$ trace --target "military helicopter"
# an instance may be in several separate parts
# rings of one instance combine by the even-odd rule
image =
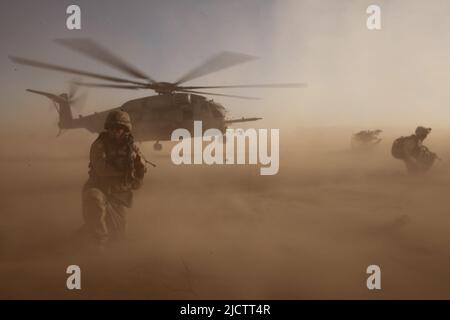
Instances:
[[[256,59],[256,57],[244,54],[225,51],[214,56],[186,73],[174,82],[160,82],[155,80],[99,44],[88,38],[70,38],[68,39],[55,39],[57,43],[103,63],[139,80],[131,80],[37,61],[14,56],[8,56],[13,62],[34,67],[58,71],[108,81],[107,83],[89,83],[77,81],[71,81],[75,86],[137,90],[149,89],[154,91],[158,94],[128,101],[118,107],[101,112],[74,118],[72,114],[71,106],[74,99],[73,90],[68,94],[54,94],[39,90],[27,89],[27,91],[44,96],[52,100],[59,114],[59,120],[58,124],[60,131],[79,128],[84,128],[93,133],[101,132],[107,115],[111,110],[121,109],[129,113],[133,124],[133,134],[136,141],[155,141],[154,150],[162,150],[161,141],[170,140],[171,134],[176,128],[184,128],[193,133],[194,121],[202,121],[202,127],[204,131],[210,128],[217,128],[224,133],[228,125],[232,123],[254,121],[262,119],[257,117],[234,119],[226,119],[227,110],[220,104],[202,95],[223,96],[244,99],[258,99],[258,98],[201,91],[197,89],[242,88],[292,88],[305,87],[302,83],[200,86],[182,86],[183,83],[214,72]]]

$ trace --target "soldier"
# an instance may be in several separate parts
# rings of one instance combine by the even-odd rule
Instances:
[[[379,134],[383,131],[379,129],[376,130],[364,130],[357,133],[353,134],[351,144],[352,142],[352,148],[356,149],[357,148],[361,148],[372,147],[376,145],[381,142],[381,138],[379,138]]]
[[[132,127],[129,115],[123,111],[116,110],[109,113],[104,126],[106,130],[100,133],[98,137],[93,143],[90,150],[89,177],[83,188],[82,197],[83,215],[85,223],[85,229],[102,249],[109,240],[122,238],[126,224],[126,208],[132,208],[133,190],[138,189],[142,184],[143,178],[146,172],[145,159],[134,142],[131,132]]]
[[[395,140],[392,147],[392,153],[395,158],[403,160],[407,168],[408,172],[412,174],[426,171],[430,169],[436,159],[438,158],[436,154],[430,151],[427,147],[423,145],[423,142],[431,131],[431,128],[427,128],[420,126],[415,129],[415,134],[405,137],[401,137]]]

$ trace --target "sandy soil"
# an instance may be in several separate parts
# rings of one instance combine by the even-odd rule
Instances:
[[[135,207],[130,211],[128,239],[100,254],[77,244],[75,234],[82,221],[81,216],[80,189],[87,176],[87,149],[94,136],[88,135],[42,139],[28,137],[22,141],[3,141],[0,165],[1,180],[0,187],[0,299],[88,298],[137,299],[272,299],[385,298],[389,299],[422,298],[450,299],[450,221],[448,192],[450,183],[450,154],[446,150],[450,136],[444,132],[436,132],[430,140],[430,147],[438,152],[443,159],[426,176],[408,177],[401,162],[391,158],[389,151],[393,133],[372,152],[361,153],[349,151],[350,129],[299,129],[286,133],[281,132],[280,171],[277,176],[260,176],[258,166],[175,166],[171,164],[168,147],[159,154],[152,152],[150,144],[143,144],[144,151],[159,167],[150,169],[144,187],[136,195]],[[382,290],[374,292],[366,289],[366,267],[371,264],[380,265],[382,272]],[[66,266],[78,264],[82,270],[82,291],[66,290]]]

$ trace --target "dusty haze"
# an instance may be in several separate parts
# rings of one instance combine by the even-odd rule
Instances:
[[[275,176],[260,176],[257,166],[191,166],[177,167],[171,164],[168,149],[159,154],[153,153],[149,144],[142,144],[144,152],[159,166],[150,170],[145,185],[137,194],[135,206],[130,212],[128,239],[117,247],[107,250],[103,256],[82,248],[74,241],[76,229],[81,225],[80,187],[86,178],[87,150],[75,150],[69,145],[88,145],[93,137],[80,135],[45,141],[52,151],[51,157],[35,143],[21,141],[21,146],[32,152],[27,155],[18,150],[15,157],[1,156],[2,192],[1,255],[2,298],[175,298],[185,299],[208,298],[262,299],[347,298],[449,298],[448,270],[450,258],[447,208],[450,204],[446,191],[450,167],[447,160],[438,163],[430,174],[420,177],[407,177],[401,162],[389,158],[390,137],[387,133],[379,149],[368,154],[351,152],[348,145],[349,129],[329,129],[315,130],[300,129],[294,132],[281,131],[280,173]],[[83,289],[80,294],[65,290],[65,268],[70,264],[79,264],[83,271]],[[382,291],[378,293],[369,292],[365,286],[365,269],[370,263],[382,266]],[[450,157],[446,147],[450,132],[434,132],[430,144],[445,160]],[[14,145],[9,145],[8,151],[16,151]]]
[[[450,299],[449,200],[450,167],[449,86],[450,50],[448,39],[450,3],[446,0],[422,1],[376,1],[382,8],[382,31],[370,32],[366,29],[366,8],[372,1],[135,1],[132,6],[118,1],[79,1],[83,11],[83,30],[74,33],[65,29],[65,9],[69,2],[47,0],[29,10],[29,1],[3,1],[0,5],[0,33],[2,56],[0,60],[0,172],[2,178],[0,184],[0,299],[88,298],[198,299],[216,298],[239,299],[383,298],[394,299],[417,298]],[[170,144],[165,143],[162,153],[153,152],[150,143],[141,144],[144,153],[159,166],[150,171],[129,215],[128,240],[100,256],[81,247],[74,239],[81,222],[81,187],[87,177],[88,148],[96,136],[80,130],[70,131],[55,139],[57,116],[45,99],[25,92],[26,88],[62,93],[72,76],[14,65],[5,56],[12,54],[113,75],[117,72],[56,45],[51,39],[85,35],[98,41],[160,81],[172,81],[193,66],[223,49],[260,56],[260,60],[189,82],[203,85],[272,82],[308,82],[308,88],[297,90],[230,90],[224,93],[258,96],[264,99],[250,102],[218,97],[233,117],[262,116],[258,127],[280,129],[280,172],[274,176],[260,177],[258,166],[173,166],[170,161]],[[402,164],[390,157],[390,145],[395,137],[410,134],[419,123],[434,128],[426,144],[442,158],[426,176],[408,177]],[[130,99],[154,94],[146,91],[90,90],[85,108],[73,112],[85,114],[118,106]],[[383,128],[380,147],[367,154],[350,151],[350,136],[357,130]],[[82,269],[82,292],[70,292],[65,287],[67,265],[78,264]],[[366,269],[371,263],[382,266],[382,290],[374,293],[366,289]]]

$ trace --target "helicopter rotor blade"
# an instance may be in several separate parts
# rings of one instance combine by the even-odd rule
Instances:
[[[253,60],[258,58],[256,57],[244,54],[225,51],[214,56],[207,60],[203,63],[185,74],[173,84],[177,85],[199,77],[230,67]]]
[[[260,84],[238,85],[234,85],[212,86],[184,86],[179,88],[191,90],[192,89],[201,89],[232,88],[302,88],[307,86],[307,84],[305,83],[281,83],[277,84]]]
[[[58,114],[60,114],[60,111],[57,103],[55,103],[57,102],[53,100],[52,99],[51,104],[49,107],[50,109],[53,108],[57,111]]]
[[[71,99],[74,98],[78,90],[78,88],[79,86],[74,83],[77,82],[81,83],[81,79],[73,79],[73,80],[69,82],[69,89],[68,94],[69,100],[73,100]]]
[[[30,89],[26,89],[26,91],[44,96],[48,98],[53,101],[60,103],[62,103],[66,102],[66,100],[59,96],[54,94],[42,91]]]
[[[147,87],[136,85],[119,85],[111,84],[93,83],[77,82],[73,82],[75,85],[80,86],[88,87],[101,88],[109,88],[128,89],[147,89]]]
[[[125,79],[116,77],[108,76],[104,75],[76,69],[50,64],[28,59],[14,56],[8,56],[14,62],[25,65],[46,69],[85,76],[115,82],[130,83],[144,86],[148,84],[140,82]]]
[[[242,96],[236,95],[222,94],[216,93],[204,92],[189,90],[178,90],[176,91],[181,92],[192,93],[209,95],[220,96],[229,97],[242,99],[251,100],[258,100],[261,98],[255,97]]]
[[[96,60],[106,64],[127,74],[134,77],[147,80],[151,82],[151,83],[155,82],[152,78],[147,75],[143,73],[135,67],[129,64],[122,59],[111,52],[107,49],[101,46],[92,40],[88,38],[67,38],[65,39],[55,39],[55,42],[92,58]]]
[[[87,97],[87,93],[85,92],[83,92],[76,97],[70,100],[70,102],[71,106],[77,110],[79,112],[81,112],[84,108],[86,104]]]

